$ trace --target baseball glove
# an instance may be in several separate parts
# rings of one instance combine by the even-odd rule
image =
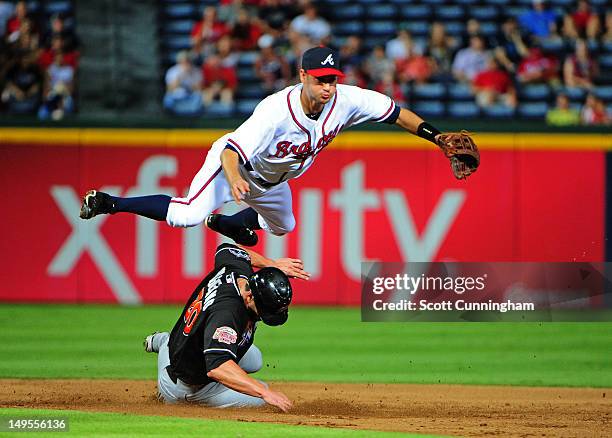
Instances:
[[[464,179],[476,171],[480,163],[480,155],[477,146],[467,131],[463,130],[458,133],[450,133],[440,134],[436,141],[437,145],[442,149],[444,153],[451,163],[451,168],[453,173],[457,179]]]

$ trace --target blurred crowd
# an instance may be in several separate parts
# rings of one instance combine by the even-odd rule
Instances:
[[[51,118],[57,120],[74,111],[75,78],[77,73],[79,53],[78,49],[79,43],[73,29],[71,18],[57,14],[49,16],[45,14],[29,10],[26,1],[11,2],[0,1],[0,34],[2,38],[0,44],[0,112],[12,114],[25,114],[36,115],[43,119]]]
[[[519,102],[517,87],[534,84],[546,84],[558,95],[556,107],[549,112],[547,119],[550,124],[608,124],[611,120],[604,103],[592,91],[600,72],[595,54],[602,45],[612,43],[612,11],[596,10],[585,0],[579,0],[562,15],[557,14],[542,0],[534,0],[529,10],[518,16],[506,18],[494,36],[485,37],[478,20],[472,18],[467,21],[465,34],[461,36],[450,36],[442,22],[432,22],[427,39],[414,38],[406,27],[401,27],[394,38],[369,50],[364,47],[362,34],[335,39],[332,25],[317,8],[317,4],[310,1],[260,0],[222,0],[218,7],[204,7],[200,21],[194,22],[191,34],[191,50],[178,53],[176,64],[167,71],[165,106],[171,112],[178,104],[196,112],[213,104],[229,110],[233,108],[237,86],[236,66],[241,54],[256,53],[252,72],[267,93],[276,91],[297,80],[298,62],[305,48],[320,44],[329,45],[339,50],[346,77],[343,82],[371,88],[390,95],[400,104],[410,105],[408,89],[412,86],[430,83],[461,83],[469,87],[480,108],[499,106],[514,109]],[[570,103],[565,90],[582,92],[582,110]]]
[[[214,105],[219,112],[231,113],[234,108],[236,91],[238,84],[236,68],[241,53],[257,53],[253,65],[253,77],[258,78],[265,93],[272,93],[296,81],[297,62],[303,51],[315,44],[326,44],[330,42],[331,28],[328,22],[319,16],[316,7],[307,2],[297,3],[293,1],[269,0],[246,0],[242,1],[222,0],[218,7],[208,6],[203,9],[201,20],[194,23],[191,33],[191,50],[177,53],[176,64],[167,71],[164,107],[171,112],[186,114],[197,114],[204,108]]]
[[[517,16],[507,16],[495,32],[483,32],[482,24],[474,18],[467,19],[464,33],[448,32],[446,22],[430,22],[427,36],[412,36],[408,26],[400,25],[396,35],[378,45],[364,44],[365,35],[334,35],[333,15],[328,8],[319,10],[321,2],[277,0],[222,0],[215,6],[204,6],[199,19],[192,22],[189,50],[178,51],[174,64],[165,73],[164,108],[170,113],[196,115],[212,109],[218,114],[234,114],[239,87],[238,64],[248,58],[252,76],[248,82],[257,84],[263,95],[272,93],[298,81],[299,61],[304,50],[315,45],[327,45],[338,49],[346,76],[343,82],[377,90],[391,96],[400,104],[410,107],[413,97],[411,90],[425,84],[442,84],[446,87],[461,85],[472,93],[474,102],[482,109],[499,108],[513,110],[521,103],[522,91],[533,85],[543,85],[554,92],[556,103],[546,114],[547,122],[554,125],[593,124],[611,124],[610,110],[597,92],[597,85],[603,82],[611,85],[612,73],[600,67],[597,57],[604,47],[612,54],[612,10],[594,7],[588,0],[578,0],[561,13],[543,0],[534,0],[529,8]],[[29,10],[26,1],[10,2],[0,0],[0,112],[15,114],[33,114],[43,118],[60,119],[75,110],[75,87],[79,56],[79,42],[74,31],[74,18],[69,15],[49,15],[39,10]]]

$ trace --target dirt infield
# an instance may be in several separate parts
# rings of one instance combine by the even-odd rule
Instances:
[[[612,428],[612,389],[568,388],[534,388],[518,387],[381,384],[278,383],[272,385],[285,392],[296,404],[289,414],[278,413],[273,408],[224,410],[182,405],[165,405],[155,400],[156,384],[150,381],[110,380],[28,380],[0,379],[0,407],[43,408],[125,413],[279,423],[302,425],[470,436],[570,437],[605,436]]]

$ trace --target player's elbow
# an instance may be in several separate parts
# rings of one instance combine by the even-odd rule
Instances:
[[[221,154],[221,159],[222,163],[227,161],[230,160],[234,161],[235,160],[237,161],[239,158],[239,154],[233,149],[227,146],[224,149]]]
[[[207,372],[207,377],[216,381],[223,383],[226,376],[231,375],[233,366],[236,363],[231,359],[222,363],[218,366],[208,371]]]

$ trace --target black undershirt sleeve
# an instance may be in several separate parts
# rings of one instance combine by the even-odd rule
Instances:
[[[400,106],[396,104],[394,110],[391,112],[387,118],[381,121],[383,123],[391,124],[395,124],[399,116],[401,110]]]

